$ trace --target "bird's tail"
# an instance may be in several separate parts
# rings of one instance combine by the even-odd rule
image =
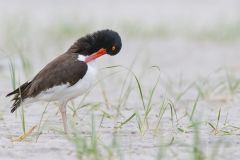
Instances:
[[[13,113],[21,104],[24,98],[24,96],[23,96],[25,92],[24,92],[30,84],[32,82],[27,82],[23,84],[20,86],[20,87],[13,91],[7,94],[6,97],[13,95],[14,95],[13,99],[10,101],[14,101],[11,109],[11,113]]]

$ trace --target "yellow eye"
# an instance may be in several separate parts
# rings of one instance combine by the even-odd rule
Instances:
[[[113,51],[117,48],[115,46],[112,46],[112,51]]]

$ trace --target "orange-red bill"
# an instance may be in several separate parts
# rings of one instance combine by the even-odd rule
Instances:
[[[102,48],[100,49],[96,52],[85,58],[85,61],[86,63],[96,59],[97,58],[107,53],[106,49]]]

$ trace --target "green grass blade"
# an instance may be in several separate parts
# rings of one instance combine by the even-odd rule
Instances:
[[[194,103],[192,111],[190,117],[190,121],[192,121],[196,108],[199,98],[199,95],[198,95]]]
[[[15,90],[16,88],[16,79],[15,66],[12,60],[10,58],[9,63],[10,77],[11,77],[12,89]]]
[[[120,128],[127,123],[133,118],[136,116],[136,113],[133,113],[129,118],[124,121],[120,123],[120,125],[115,128]]]

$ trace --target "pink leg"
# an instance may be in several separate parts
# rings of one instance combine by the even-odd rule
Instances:
[[[59,111],[60,110],[63,122],[63,125],[65,134],[67,134],[67,121],[66,110],[66,106],[67,102],[63,102],[65,103],[61,103],[59,107]]]

